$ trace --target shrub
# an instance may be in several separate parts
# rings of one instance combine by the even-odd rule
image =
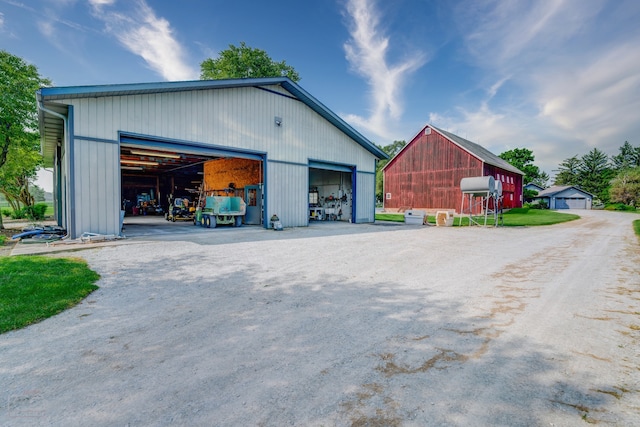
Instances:
[[[2,209],[1,214],[6,217],[10,217],[12,213],[13,212],[9,209]]]
[[[606,205],[604,209],[606,210],[617,211],[634,211],[637,209],[633,206],[627,205],[623,203],[616,203],[614,204],[610,204]]]
[[[47,203],[39,203],[32,206],[28,206],[23,209],[26,217],[32,220],[40,220],[44,219],[47,208]]]
[[[20,209],[16,210],[13,210],[10,214],[10,218],[13,219],[23,219],[27,217],[23,208]]]

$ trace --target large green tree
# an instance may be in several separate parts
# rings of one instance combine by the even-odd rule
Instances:
[[[640,165],[639,167],[622,169],[612,181],[610,191],[610,201],[618,203],[622,203],[636,207],[640,206]]]
[[[4,50],[0,50],[0,172],[4,178],[2,185],[6,185],[10,177],[4,169],[9,164],[19,162],[19,158],[12,162],[10,153],[14,152],[19,154],[21,150],[38,152],[38,138],[37,107],[35,97],[36,89],[50,84],[49,80],[41,77],[35,65],[26,63],[23,59]],[[14,178],[23,177],[29,174],[32,170],[15,170]],[[2,219],[0,214],[0,228],[3,228]]]
[[[535,157],[532,150],[524,148],[517,148],[503,152],[498,156],[525,173],[523,179],[525,184],[528,183],[534,183],[546,188],[549,178],[548,174],[540,170],[538,166],[534,165]]]
[[[628,141],[624,141],[626,142],[619,148],[619,154],[611,157],[611,161],[613,168],[617,171],[619,171],[630,168],[640,167],[640,146],[635,147],[631,145]]]
[[[406,141],[402,140],[397,140],[392,143],[385,146],[377,146],[388,155],[389,155],[389,159],[385,159],[378,162],[376,170],[376,197],[379,201],[383,200],[383,193],[384,189],[383,174],[382,168],[406,145]]]
[[[554,184],[557,185],[565,185],[576,186],[580,184],[580,175],[581,159],[576,155],[566,159],[560,164],[555,177]]]
[[[582,189],[596,196],[605,203],[609,200],[608,190],[610,182],[613,177],[613,172],[610,166],[608,156],[599,149],[595,148],[581,158],[581,163],[579,169],[579,184]]]
[[[230,79],[237,78],[285,77],[287,77],[297,83],[301,78],[294,68],[286,63],[286,61],[275,61],[263,50],[249,47],[242,41],[239,46],[229,45],[229,48],[220,52],[218,58],[208,58],[201,63],[201,73],[200,78],[204,80]]]
[[[26,206],[32,206],[35,202],[35,198],[32,194],[33,182],[35,180],[37,171],[42,162],[42,158],[38,150],[37,138],[32,146],[21,146],[17,144],[10,147],[7,155],[7,159],[4,165],[0,170],[0,192],[15,212]]]

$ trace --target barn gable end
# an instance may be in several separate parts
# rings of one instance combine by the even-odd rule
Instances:
[[[384,208],[392,210],[399,210],[408,208],[430,210],[452,210],[459,211],[461,202],[460,180],[466,177],[491,175],[502,183],[505,194],[505,207],[517,207],[522,205],[522,181],[523,173],[497,156],[477,144],[453,134],[428,125],[419,132],[383,169],[384,177]]]

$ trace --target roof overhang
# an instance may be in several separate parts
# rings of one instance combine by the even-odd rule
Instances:
[[[62,144],[65,136],[64,121],[60,116],[68,117],[68,106],[57,103],[43,103],[40,92],[37,93],[39,126],[41,141],[41,152],[45,168],[50,168],[54,166],[55,158],[55,154],[58,146]]]
[[[376,157],[380,159],[389,159],[388,155],[289,78],[283,77],[266,78],[186,81],[86,86],[60,87],[50,87],[38,89],[37,96],[39,105],[64,115],[68,114],[66,106],[55,102],[62,100],[147,94],[201,90],[247,87],[265,88],[269,86],[281,86],[296,99],[302,102]],[[55,153],[55,145],[61,138],[62,124],[63,120],[40,109],[40,127],[43,143],[43,155],[45,155],[45,165],[53,161],[53,157],[46,157]]]

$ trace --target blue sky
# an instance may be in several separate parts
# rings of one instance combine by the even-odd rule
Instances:
[[[512,148],[531,148],[536,158],[535,163],[552,176],[559,163],[570,156],[585,154],[595,146],[612,156],[625,141],[640,146],[640,1],[636,0],[293,0],[249,1],[187,0],[0,0],[0,47],[32,63],[57,86],[66,86],[198,79],[200,62],[239,42],[264,50],[276,61],[284,60],[301,74],[300,85],[372,141],[383,146],[396,140],[410,140],[428,122],[478,143],[497,154]]]

